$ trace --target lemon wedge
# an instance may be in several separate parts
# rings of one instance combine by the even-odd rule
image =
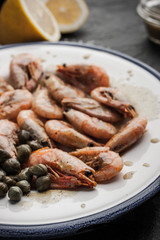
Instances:
[[[5,44],[24,42],[35,41],[45,40],[52,41],[58,41],[60,38],[60,32],[59,27],[54,17],[42,1],[38,0],[7,0],[3,5],[1,10],[0,17],[0,43]]]
[[[59,25],[59,26],[61,33],[69,33],[73,32],[77,30],[85,23],[87,19],[89,14],[89,10],[87,5],[84,0],[43,0],[43,1],[51,12],[55,17]]]

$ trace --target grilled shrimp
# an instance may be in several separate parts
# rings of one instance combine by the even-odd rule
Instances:
[[[135,108],[131,105],[123,94],[118,90],[114,88],[100,87],[99,87],[95,89],[91,92],[92,99],[93,98],[101,103],[102,103],[108,106],[113,108],[119,112],[124,115],[125,118],[132,118],[136,116],[137,114]]]
[[[110,151],[108,147],[95,147],[91,148],[89,147],[85,147],[87,148],[80,149],[74,152],[69,153],[73,156],[75,156],[84,162],[95,170],[94,175],[96,182],[104,182],[114,177],[115,176],[122,170],[123,166],[123,161],[119,154],[112,151]]]
[[[3,93],[0,97],[0,119],[2,119],[6,118],[12,120],[16,120],[18,113],[22,110],[28,109],[31,107],[32,103],[32,95],[28,90],[24,90],[18,89],[16,90],[8,91]]]
[[[69,147],[82,148],[88,146],[99,146],[101,145],[97,143],[91,139],[73,129],[71,125],[63,121],[54,120],[50,120],[45,123],[45,127],[46,131],[50,138],[54,140],[59,143]]]
[[[11,157],[15,157],[17,152],[16,151],[15,145],[18,144],[18,137],[17,132],[18,134],[19,129],[17,124],[6,119],[2,120],[0,120],[0,148],[6,151],[10,154]]]
[[[42,74],[42,66],[38,60],[35,57],[30,54],[20,54],[16,56],[15,56],[11,62],[10,65],[10,78],[9,82],[15,89],[19,89],[26,88],[30,91],[32,92],[36,87],[39,80]]]
[[[8,91],[13,90],[13,87],[6,82],[1,76],[0,78],[0,97],[4,92]]]
[[[120,114],[110,108],[103,106],[95,100],[90,98],[78,98],[80,97],[74,98],[67,97],[63,99],[61,103],[65,108],[71,108],[76,109],[87,114],[88,115],[92,117],[95,117],[101,120],[108,122],[118,122],[121,118]]]
[[[41,83],[45,85],[52,96],[57,102],[61,103],[61,102],[64,97],[84,97],[85,95],[82,91],[68,84],[65,84],[60,78],[56,76],[51,73],[46,73],[43,78]]]
[[[126,123],[120,130],[120,131],[109,140],[106,145],[108,147],[113,151],[118,152],[120,152],[124,150],[136,142],[144,133],[146,128],[147,122],[147,121],[145,118],[141,117],[136,117]]]
[[[112,124],[108,123],[107,123],[96,118],[92,117],[89,116],[84,113],[77,111],[73,109],[67,109],[64,113],[70,123],[76,128],[80,131],[84,132],[84,133],[89,135],[98,139],[102,139],[107,140],[113,136],[117,131],[115,127]]]
[[[55,188],[68,189],[76,188],[82,186],[92,188],[97,185],[96,184],[95,180],[94,182],[93,174],[95,171],[90,167],[77,158],[61,150],[57,149],[55,149],[43,148],[32,153],[27,163],[27,167],[37,164],[44,164],[50,169],[51,173],[51,180],[52,178],[51,188]]]
[[[63,114],[62,110],[56,103],[49,95],[48,90],[46,88],[42,88],[39,86],[33,96],[32,104],[32,108],[35,113],[36,113],[40,116],[44,118],[51,119],[61,119],[63,118]]]
[[[19,113],[17,118],[17,122],[20,128],[25,130],[28,131],[33,139],[38,141],[43,146],[52,146],[51,142],[48,136],[45,131],[43,122],[39,119],[37,115],[31,110],[24,110]]]
[[[90,93],[90,91],[97,87],[102,86],[108,87],[109,85],[109,78],[107,74],[105,73],[103,69],[97,66],[93,65],[60,65],[62,66],[58,66],[58,68],[57,72],[61,74],[64,78],[66,81],[83,90],[84,92],[89,93]]]

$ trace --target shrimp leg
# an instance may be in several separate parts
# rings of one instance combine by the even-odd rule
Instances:
[[[42,74],[42,66],[38,60],[33,56],[30,54],[19,54],[13,58],[10,64],[10,77],[9,82],[15,89],[19,89],[26,88],[30,91],[33,92],[35,89]]]
[[[93,188],[96,184],[93,177],[94,169],[88,166],[80,160],[77,158],[61,150],[55,148],[55,149],[44,148],[36,151],[31,154],[29,160],[28,158],[27,166],[29,167],[33,165],[41,163],[49,167],[51,170],[52,178],[51,176],[52,182],[51,187],[54,188],[60,188],[69,189],[76,188],[80,186],[84,186],[89,188]]]
[[[92,98],[112,108],[113,108],[119,112],[124,115],[125,118],[132,118],[138,115],[134,107],[130,104],[126,98],[119,90],[112,88],[103,87],[99,87],[95,89],[91,92],[91,94]]]
[[[74,152],[71,152],[70,154],[77,157],[95,170],[94,175],[96,182],[104,182],[113,178],[114,177],[122,170],[123,166],[123,161],[121,157],[116,153],[112,151],[110,151],[108,147],[94,147],[92,148],[88,147],[86,148],[80,149]]]

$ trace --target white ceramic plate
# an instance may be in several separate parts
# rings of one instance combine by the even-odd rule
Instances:
[[[9,64],[13,56],[20,53],[30,53],[41,59],[43,65],[45,70],[53,71],[57,65],[65,63],[70,64],[82,63],[99,65],[105,69],[111,80],[111,84],[118,87],[125,93],[141,115],[147,117],[148,121],[147,131],[140,141],[131,148],[128,152],[123,155],[124,162],[128,161],[132,163],[131,167],[124,165],[122,172],[114,179],[106,184],[99,184],[94,190],[72,191],[53,190],[43,194],[31,193],[29,197],[23,197],[19,203],[11,204],[7,198],[0,200],[0,236],[16,236],[21,237],[26,235],[32,237],[40,235],[43,236],[59,236],[73,233],[83,228],[93,225],[109,221],[145,201],[159,190],[159,184],[160,164],[159,157],[160,141],[156,143],[151,143],[151,139],[155,138],[160,139],[160,115],[159,110],[160,94],[159,74],[148,66],[136,60],[129,57],[113,51],[100,48],[63,42],[54,44],[46,43],[37,43],[14,45],[1,48],[0,53],[0,75],[7,78],[9,73]],[[134,173],[131,179],[124,179],[123,176],[130,171]]]

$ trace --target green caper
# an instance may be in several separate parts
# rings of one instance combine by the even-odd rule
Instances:
[[[28,181],[24,180],[22,180],[18,182],[17,181],[16,186],[17,186],[22,190],[23,194],[26,194],[30,192],[31,188],[31,187]]]
[[[21,130],[18,135],[18,136],[20,143],[25,143],[31,139],[31,136],[29,132],[25,130]]]
[[[41,176],[46,175],[48,171],[47,172],[47,167],[43,164],[38,164],[36,165],[35,165],[29,168],[29,171],[34,175],[39,176],[37,177]]]
[[[20,164],[18,160],[14,158],[9,158],[11,159],[8,159],[3,163],[2,168],[8,173],[15,174],[13,173],[18,173],[20,170],[21,169]]]
[[[10,158],[11,158],[10,154],[6,151],[2,149],[0,149],[0,163],[2,163],[6,160]]]
[[[3,178],[3,182],[7,184],[8,188],[12,187],[10,186],[15,186],[16,185],[16,181],[10,177],[8,176],[4,176]]]
[[[15,201],[16,202],[20,201],[23,194],[22,190],[17,186],[14,186],[10,187],[10,188],[8,192],[8,196],[11,201]]]
[[[0,198],[5,197],[6,194],[8,190],[7,184],[2,182],[0,182]]]
[[[50,188],[51,180],[49,175],[45,175],[47,176],[42,176],[38,178],[37,177],[36,184],[36,189],[40,192],[48,190]]]
[[[18,180],[18,175],[9,175],[10,178],[17,182]]]
[[[27,144],[31,147],[32,151],[34,151],[39,149],[43,147],[37,140],[31,140],[33,141],[28,141]]]
[[[18,174],[17,179],[19,181],[23,180],[27,180],[29,183],[32,179],[32,174],[29,169],[30,168],[24,168],[26,169],[22,169],[20,173]]]
[[[4,170],[0,169],[0,181],[2,181],[3,177],[7,175],[6,174]]]
[[[17,158],[20,163],[23,163],[27,161],[30,155],[32,150],[31,149],[29,145],[27,144],[23,144],[17,147]]]

